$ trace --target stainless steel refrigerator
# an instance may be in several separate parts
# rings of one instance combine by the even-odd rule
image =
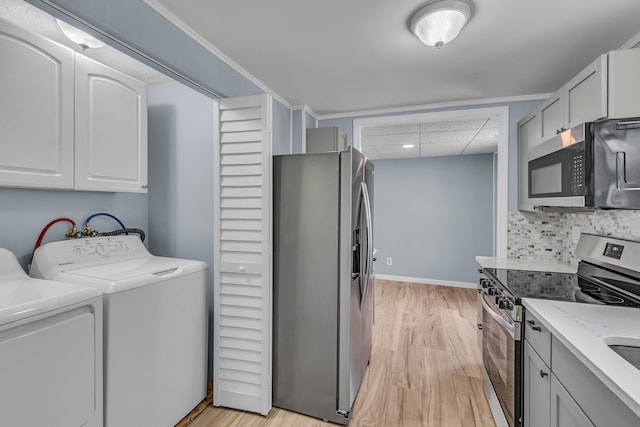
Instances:
[[[282,408],[341,424],[349,424],[352,407],[370,359],[374,310],[373,231],[373,164],[356,149],[338,152],[275,156],[273,173],[274,185],[274,244],[273,405]]]

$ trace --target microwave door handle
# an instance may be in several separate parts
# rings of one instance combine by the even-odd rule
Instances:
[[[640,189],[640,182],[628,182],[626,179],[626,152],[616,152],[616,171],[617,189]]]
[[[509,332],[510,336],[519,342],[520,338],[516,336],[516,330],[515,325],[511,324],[505,320],[500,316],[486,303],[485,298],[485,293],[482,296],[482,305],[484,309],[493,319],[493,320],[497,322],[500,327]]]

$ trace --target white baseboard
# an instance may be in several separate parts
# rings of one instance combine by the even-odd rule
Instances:
[[[386,275],[376,273],[376,279],[395,281],[416,283],[423,284],[430,284],[434,285],[456,287],[476,289],[479,286],[475,283],[461,282],[432,279],[419,278],[400,276]]]

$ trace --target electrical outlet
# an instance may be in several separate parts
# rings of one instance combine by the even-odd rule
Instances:
[[[391,257],[387,257],[386,260],[386,265],[391,266],[392,264],[392,259]]]

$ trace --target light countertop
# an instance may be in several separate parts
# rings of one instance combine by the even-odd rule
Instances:
[[[511,269],[518,270],[539,271],[543,271],[563,273],[576,273],[578,267],[556,261],[532,260],[528,260],[508,258],[500,258],[481,256],[476,256],[476,262],[483,268]]]
[[[640,309],[634,308],[605,306],[525,298],[522,304],[529,310],[545,325],[558,340],[562,343],[619,398],[640,417],[640,371],[625,360],[608,347],[607,343],[627,345],[640,345]]]

